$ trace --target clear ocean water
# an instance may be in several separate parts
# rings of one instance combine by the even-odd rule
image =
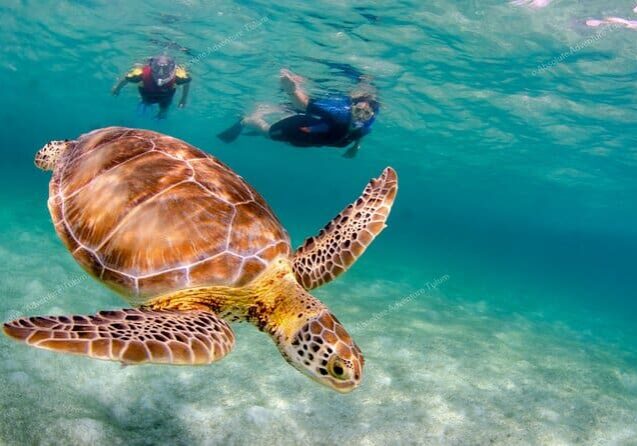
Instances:
[[[140,2],[89,0],[80,2],[2,0],[0,7],[0,79],[5,86],[0,133],[0,314],[5,321],[20,315],[89,313],[126,304],[82,272],[55,234],[46,206],[48,175],[33,167],[33,154],[50,139],[73,138],[92,129],[112,125],[151,128],[183,139],[221,158],[259,190],[276,211],[297,246],[361,193],[366,181],[390,164],[400,174],[400,191],[387,228],[350,272],[316,292],[352,333],[367,358],[363,386],[344,396],[314,384],[285,363],[268,337],[247,324],[236,325],[237,347],[225,360],[207,367],[121,366],[117,364],[35,350],[0,337],[0,445],[190,445],[253,444],[628,445],[637,444],[637,287],[635,280],[637,241],[637,58],[637,31],[622,26],[587,28],[585,19],[615,16],[635,20],[634,2],[616,0],[581,2],[567,0],[519,6],[503,1],[396,1],[243,2],[190,0]],[[247,135],[228,146],[214,136],[256,103],[279,103],[278,70],[284,66],[306,77],[312,95],[350,89],[349,69],[371,74],[381,93],[382,112],[356,160],[343,159],[335,149],[299,149]],[[128,87],[116,99],[108,92],[118,77],[134,63],[165,49],[188,67],[193,77],[189,106],[160,122],[136,114],[136,88]]]

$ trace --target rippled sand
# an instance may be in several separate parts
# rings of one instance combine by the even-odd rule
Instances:
[[[359,271],[316,293],[329,304],[359,343],[367,360],[363,386],[345,397],[314,384],[285,363],[269,339],[247,324],[236,325],[237,349],[221,362],[207,367],[120,366],[116,364],[40,351],[0,338],[1,403],[0,438],[4,444],[326,444],[343,443],[378,445],[389,444],[630,444],[637,441],[637,353],[618,350],[612,343],[599,343],[559,322],[543,322],[541,318],[512,313],[488,304],[489,296],[471,301],[452,294],[454,277],[433,277],[418,288],[404,282],[364,278],[366,271]],[[1,253],[12,269],[12,275],[3,274],[1,288],[12,291],[2,303],[2,313],[19,312],[30,302],[29,314],[87,312],[123,304],[93,281],[85,279],[67,254],[51,260],[44,249],[62,252],[51,233],[19,232],[15,241],[2,240]]]

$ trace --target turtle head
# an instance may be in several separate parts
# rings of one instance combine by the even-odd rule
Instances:
[[[280,259],[273,262],[268,270],[252,284],[256,300],[247,311],[248,320],[270,335],[284,358],[295,368],[319,383],[339,392],[344,393],[350,392],[361,383],[364,361],[361,351],[341,324],[324,304],[307,292],[305,288],[298,283],[288,259]]]
[[[286,359],[296,368],[316,381],[342,393],[350,392],[361,383],[364,359],[360,350],[335,316],[328,309],[323,309],[317,314],[307,318],[301,318],[298,330],[288,340],[284,345],[279,345]]]
[[[34,161],[35,165],[39,168],[46,171],[53,171],[58,161],[62,155],[73,142],[68,140],[59,140],[57,141],[51,141],[44,145],[36,154]]]

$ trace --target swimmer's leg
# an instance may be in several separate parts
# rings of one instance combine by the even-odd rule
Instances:
[[[159,105],[159,109],[155,119],[160,120],[166,119],[167,117],[168,111],[171,101],[166,101],[168,102],[160,102]]]
[[[243,129],[243,122],[242,124],[243,119],[239,118],[234,124],[227,129],[216,135],[221,140],[226,143],[230,143],[237,139],[240,135]]]
[[[242,127],[246,127],[257,131],[268,136],[271,125],[264,119],[262,115],[254,115],[254,114],[244,118],[240,122]]]
[[[265,117],[274,113],[280,113],[282,110],[280,106],[265,104],[259,104],[253,113],[243,118],[241,122],[243,126],[255,130],[259,133],[266,135],[268,135],[271,125],[266,121]]]
[[[155,117],[156,120],[162,120],[167,118],[168,108],[169,107],[162,107],[160,106],[157,114]]]
[[[217,134],[217,137],[226,143],[230,143],[237,139],[245,128],[256,130],[260,135],[266,136],[269,134],[270,124],[261,116],[250,115],[250,116],[239,119],[229,128]]]
[[[259,134],[265,136],[269,136],[270,125],[262,116],[253,114],[253,115],[238,119],[232,126],[218,134],[217,137],[226,143],[230,143],[237,139],[245,128],[255,130]]]
[[[141,101],[138,103],[137,110],[137,115],[140,116],[146,116],[150,107],[151,106],[147,103],[143,101]]]
[[[265,120],[265,116],[283,111],[280,106],[264,104],[259,104],[251,114],[238,119],[232,126],[217,135],[218,138],[227,143],[232,142],[237,139],[245,128],[255,131],[260,135],[264,136],[268,136],[271,125]]]
[[[295,107],[296,108],[301,111],[305,111],[309,102],[309,97],[301,85],[304,80],[302,77],[297,75],[286,69],[280,69],[280,78],[281,86],[285,92],[289,95]]]
[[[159,109],[155,119],[159,120],[166,119],[170,105],[171,105],[175,92],[174,88],[171,93],[158,101]]]

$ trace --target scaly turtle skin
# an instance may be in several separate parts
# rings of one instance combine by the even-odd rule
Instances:
[[[150,131],[113,127],[87,133],[74,141],[51,141],[37,153],[35,163],[39,168],[53,171],[50,188],[49,208],[56,231],[76,260],[88,273],[123,296],[135,308],[99,312],[95,315],[52,316],[23,318],[4,324],[4,333],[31,346],[127,363],[208,364],[225,356],[234,346],[234,335],[227,322],[248,321],[270,335],[288,362],[311,378],[338,391],[347,393],[361,382],[364,359],[358,347],[330,310],[307,291],[330,281],[349,268],[384,227],[397,191],[396,173],[388,167],[379,178],[371,181],[360,197],[294,253],[287,233],[262,197],[238,175],[215,158],[178,139]]]

